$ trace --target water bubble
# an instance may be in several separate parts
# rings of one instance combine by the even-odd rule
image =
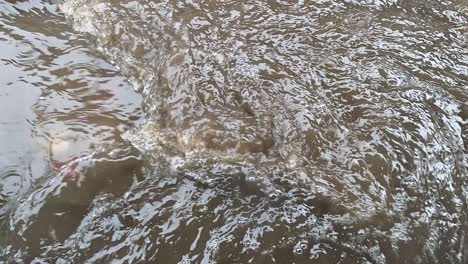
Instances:
[[[294,253],[299,255],[303,254],[303,249],[299,248],[295,248]]]
[[[302,240],[298,242],[294,247],[294,253],[297,254],[303,254],[307,248],[308,247],[307,242],[308,241]]]

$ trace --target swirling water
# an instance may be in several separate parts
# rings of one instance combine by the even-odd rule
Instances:
[[[467,227],[468,125],[468,5],[467,1],[351,0],[290,1],[157,1],[65,0],[58,5],[78,35],[83,33],[90,44],[143,94],[145,122],[128,130],[114,145],[72,161],[20,197],[17,207],[9,211],[4,254],[8,261],[35,261],[39,263],[399,263],[464,263]]]

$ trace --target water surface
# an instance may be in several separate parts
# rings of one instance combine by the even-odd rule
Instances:
[[[141,97],[118,71],[99,54],[89,43],[86,37],[77,33],[67,24],[64,16],[58,12],[58,6],[39,1],[10,3],[0,0],[0,203],[0,218],[2,250],[8,250],[5,239],[11,238],[8,221],[14,221],[11,215],[24,199],[46,182],[54,180],[61,167],[73,160],[90,155],[109,145],[114,145],[123,142],[120,135],[142,119]],[[8,259],[7,263],[18,263],[22,262],[4,255],[0,260]],[[54,215],[44,215],[44,221],[53,221]],[[59,224],[65,226],[70,224],[65,221]],[[28,252],[28,248],[22,246],[24,250]],[[70,201],[64,200],[65,206]],[[36,243],[31,240],[27,244]]]
[[[121,74],[143,95],[145,120],[142,124],[124,128],[123,141],[69,162],[49,179],[23,195],[18,207],[10,211],[5,254],[9,260],[70,263],[463,263],[466,231],[468,156],[467,120],[468,114],[468,4],[464,1],[362,1],[340,0],[306,1],[148,1],[66,0],[58,5],[72,27],[85,37],[82,44],[119,69]],[[133,120],[138,109],[128,108],[119,120]],[[60,226],[61,218],[70,223],[69,227]],[[111,81],[123,80],[112,76]]]

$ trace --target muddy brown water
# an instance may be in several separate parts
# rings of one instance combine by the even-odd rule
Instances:
[[[1,259],[4,263],[466,263],[468,172],[468,5],[466,1],[345,0],[295,1],[159,1],[67,0],[56,3],[41,1],[0,1],[0,134],[0,192]]]

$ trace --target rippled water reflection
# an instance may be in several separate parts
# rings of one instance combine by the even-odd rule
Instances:
[[[89,155],[108,145],[112,145],[122,141],[120,137],[121,133],[138,123],[142,116],[140,106],[141,96],[136,93],[126,79],[119,75],[115,68],[104,60],[90,47],[86,38],[74,32],[66,22],[64,16],[57,12],[57,7],[40,1],[11,3],[0,0],[0,201],[0,226],[6,227],[9,216],[19,204],[18,199],[28,197],[31,192],[46,182],[54,180],[60,167],[71,160]],[[0,240],[3,244],[10,235],[2,229]],[[54,217],[45,215],[42,221],[50,221]],[[72,221],[67,221],[60,224],[67,227]],[[20,263],[11,258],[8,263]],[[70,201],[64,200],[64,206]]]
[[[185,263],[464,263],[467,200],[468,30],[468,6],[466,1],[365,1],[343,0],[303,1],[153,1],[67,0],[59,5],[76,31],[86,33],[89,42],[143,93],[146,121],[123,135],[132,145],[123,142],[68,163],[50,179],[30,191],[11,213],[5,255],[11,260],[68,263],[150,263],[154,262]],[[81,124],[87,132],[93,119],[85,119]],[[58,224],[64,220],[70,224],[67,228]]]

